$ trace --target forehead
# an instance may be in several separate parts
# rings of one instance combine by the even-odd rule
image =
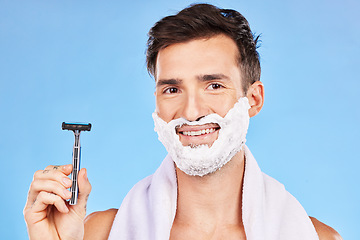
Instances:
[[[226,75],[231,74],[235,74],[234,71],[239,73],[239,68],[237,59],[238,55],[238,49],[236,44],[230,37],[223,35],[217,35],[210,38],[193,40],[183,43],[179,43],[173,44],[159,51],[157,58],[155,79],[164,78],[181,78],[190,77],[190,75],[203,75],[217,73],[221,73]]]

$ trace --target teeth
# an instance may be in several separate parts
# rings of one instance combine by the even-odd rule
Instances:
[[[185,131],[184,130],[183,135],[192,136],[197,136],[206,134],[214,132],[216,130],[213,128],[209,128],[211,129],[205,129],[197,131]]]

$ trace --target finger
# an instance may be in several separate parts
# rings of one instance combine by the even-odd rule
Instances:
[[[69,181],[63,179],[69,179],[68,174],[66,174],[60,171],[54,170],[55,171],[45,170],[38,170],[40,171],[36,171],[33,178],[33,181],[40,180],[51,180],[61,182],[65,187],[69,187]],[[67,182],[64,182],[65,181]]]
[[[30,207],[24,209],[23,213],[27,224],[37,223],[39,221],[43,220],[47,215],[47,208],[48,208],[50,204],[54,204],[57,199],[53,196],[52,195],[54,194],[43,192],[39,194],[38,194],[37,198],[30,204]],[[58,204],[57,204],[60,209],[64,209],[61,211],[66,211],[65,208],[61,207],[61,203],[60,203]]]
[[[73,206],[74,207],[72,208],[85,217],[86,211],[87,201],[92,188],[90,183],[87,177],[87,170],[84,168],[79,171],[78,178],[79,191],[77,204]]]
[[[71,173],[72,169],[72,164],[69,164],[65,165],[50,165],[46,167],[43,171],[45,173],[47,173],[53,171],[59,171],[65,174],[65,175],[69,175]]]
[[[40,170],[36,171],[33,177],[33,180],[40,179],[60,180],[61,179],[65,176],[69,176],[72,171],[72,165],[70,164],[66,165],[60,166],[55,166],[51,165],[46,167],[44,170]]]
[[[56,194],[61,196],[65,199],[67,199],[69,190],[65,190],[70,187],[71,187],[72,183],[72,182],[69,177],[59,171],[57,171],[49,173],[44,173],[40,170],[41,171],[37,171],[34,175],[34,179],[30,186],[28,196],[28,203],[32,203],[36,198],[39,192],[43,191],[56,193]]]
[[[33,182],[31,186],[32,190],[32,192],[36,194],[36,193],[45,192],[53,193],[59,196],[65,200],[70,198],[71,196],[71,194],[69,190],[60,183],[56,181],[44,180],[37,180]]]
[[[69,212],[69,210],[65,202],[62,198],[55,194],[47,192],[40,192],[38,196],[34,202],[31,208],[31,212],[36,213],[43,213],[46,208],[50,205],[54,205],[59,212],[65,213]]]
[[[56,182],[52,182],[48,183],[38,183],[42,185],[43,186],[39,187],[35,185],[33,191],[30,191],[31,193],[29,196],[25,206],[25,210],[32,207],[33,204],[36,200],[41,192],[44,192],[55,195],[64,200],[70,199],[71,195],[71,192],[65,188],[61,186],[59,187]]]

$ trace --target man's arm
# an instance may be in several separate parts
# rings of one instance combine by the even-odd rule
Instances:
[[[108,239],[111,228],[116,214],[118,210],[113,208],[114,209],[109,209],[105,211],[94,212],[87,216],[85,220],[85,229],[84,240],[100,240],[104,239],[104,240]]]
[[[320,240],[343,240],[339,233],[335,230],[329,226],[321,222],[315,218],[311,217],[310,218],[315,228]]]

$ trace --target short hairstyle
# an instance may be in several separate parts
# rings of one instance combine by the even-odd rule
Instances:
[[[174,15],[165,17],[156,23],[150,30],[148,34],[146,57],[148,72],[155,77],[156,71],[156,64],[158,52],[170,45],[177,43],[183,43],[192,40],[208,38],[221,34],[223,34],[234,40],[238,48],[239,52],[237,60],[241,71],[243,75],[242,83],[242,87],[245,93],[250,85],[259,80],[261,72],[259,57],[257,50],[257,44],[259,40],[259,36],[255,36],[251,31],[249,24],[245,17],[235,10],[227,9],[222,9],[209,4],[193,4]]]

